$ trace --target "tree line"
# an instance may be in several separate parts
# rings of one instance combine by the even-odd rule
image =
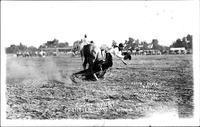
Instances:
[[[38,50],[37,48],[33,46],[27,47],[27,46],[22,44],[21,42],[19,45],[13,45],[15,44],[9,45],[11,46],[6,48],[6,53],[10,54],[15,53],[15,55],[18,51],[22,51],[22,52],[26,51],[30,52],[34,52]]]
[[[129,38],[129,39],[125,41],[124,45],[126,46],[124,48],[127,50],[146,50],[150,49],[159,50],[163,51],[161,50],[165,50],[169,49],[169,47],[160,45],[158,39],[152,39],[151,43],[147,43],[146,41],[139,41],[139,39],[134,39],[130,37]]]
[[[69,45],[69,43],[67,42],[59,42],[59,40],[57,39],[53,39],[52,41],[48,41],[45,43],[41,45],[37,48],[33,46],[27,47],[25,44],[24,46],[21,42],[19,45],[15,45],[13,44],[6,48],[6,53],[17,53],[18,51],[25,52],[23,51],[34,52],[40,50],[43,48],[54,48],[58,47],[61,48],[68,47]]]
[[[172,45],[169,46],[171,47],[185,47],[187,49],[192,49],[192,46],[193,36],[189,34],[185,37],[181,38],[178,38],[175,42],[174,41]]]
[[[69,43],[67,42],[59,42],[59,40],[57,39],[53,39],[52,41],[48,41],[42,45],[39,46],[39,49],[44,48],[58,48],[56,47],[61,48],[68,47],[69,45]]]
[[[127,50],[148,50],[150,49],[163,51],[163,52],[170,49],[171,48],[185,47],[185,49],[192,49],[192,46],[193,36],[189,34],[186,36],[181,38],[181,39],[179,38],[175,41],[169,46],[164,46],[160,45],[158,39],[151,39],[153,40],[149,43],[148,43],[145,41],[141,41],[138,39],[136,39],[129,37],[127,41],[126,39],[124,45],[126,47],[123,47]],[[113,41],[112,46],[116,45],[116,43],[117,42]]]
[[[189,34],[188,35],[181,38],[179,38],[175,41],[169,46],[164,46],[160,45],[158,39],[151,39],[153,40],[149,43],[148,43],[145,41],[140,41],[139,39],[135,39],[131,37],[129,37],[126,41],[125,39],[124,46],[125,50],[146,50],[150,49],[159,50],[162,52],[168,50],[173,47],[175,48],[178,47],[184,47],[187,49],[191,49],[192,51],[192,46],[193,36]],[[47,42],[41,45],[37,48],[33,46],[27,47],[25,44],[24,46],[21,42],[19,45],[15,45],[13,44],[8,47],[6,47],[6,53],[16,53],[19,51],[25,52],[23,51],[33,52],[37,51],[43,48],[58,48],[56,47],[62,48],[70,46],[68,42],[59,42],[59,40],[58,39],[54,39],[52,40]],[[112,46],[118,45],[117,44],[114,40],[112,43]],[[75,41],[73,45],[78,44],[76,43],[80,41]]]

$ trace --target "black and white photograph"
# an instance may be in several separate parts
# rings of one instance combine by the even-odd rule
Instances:
[[[200,125],[199,108],[199,85],[200,59],[199,51],[200,47],[199,42],[199,10],[200,2],[197,0],[160,1],[154,0],[130,1],[81,1],[1,1],[1,126],[136,126],[140,125],[145,126],[180,126],[185,125],[196,126]]]

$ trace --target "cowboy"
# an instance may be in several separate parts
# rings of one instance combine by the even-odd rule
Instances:
[[[82,40],[84,44],[88,44],[87,37],[87,35],[85,34],[83,39]]]
[[[118,46],[114,45],[113,46],[111,50],[109,50],[110,53],[115,56],[119,59],[126,65],[128,64],[124,61],[124,56],[122,55],[122,51],[124,47],[124,46],[121,42]]]

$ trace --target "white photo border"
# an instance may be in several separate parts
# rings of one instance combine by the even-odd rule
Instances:
[[[195,30],[194,29],[193,42],[193,66],[194,98],[194,111],[193,118],[183,119],[153,119],[140,119],[134,120],[128,119],[106,120],[105,119],[99,120],[82,120],[84,119],[77,120],[73,120],[69,119],[65,120],[10,120],[6,119],[6,102],[5,98],[6,84],[5,82],[6,78],[5,79],[6,73],[6,57],[4,44],[1,40],[1,126],[196,126],[200,125],[199,108],[200,96],[199,92],[200,88],[200,63],[199,65],[200,59],[200,37],[199,30],[200,26],[199,11],[200,4],[199,0],[193,0],[194,2],[194,11],[196,16],[196,20],[194,22],[197,26]],[[3,38],[2,35],[1,38]]]

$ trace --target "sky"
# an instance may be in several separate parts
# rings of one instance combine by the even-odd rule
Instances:
[[[68,42],[71,46],[74,41],[82,39],[86,33],[89,41],[92,40],[98,45],[104,44],[111,45],[113,39],[118,43],[125,42],[129,37],[150,43],[154,39],[158,39],[160,45],[168,46],[178,38],[182,38],[188,34],[193,34],[195,26],[194,22],[196,14],[194,11],[195,2],[191,0],[186,1],[56,1],[1,1],[1,42],[7,47],[13,44],[18,45],[20,42],[28,46],[38,46],[46,42],[55,38],[59,40],[59,42]]]

